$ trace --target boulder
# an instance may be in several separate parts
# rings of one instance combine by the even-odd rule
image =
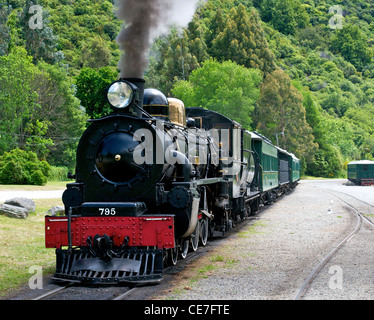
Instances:
[[[53,206],[52,208],[47,211],[47,215],[50,216],[65,216],[65,210],[64,206]]]
[[[0,214],[6,215],[7,216],[11,218],[24,219],[25,219],[28,217],[29,211],[25,208],[24,208],[17,206],[6,204],[4,204],[0,206]]]
[[[28,213],[35,212],[36,208],[34,201],[30,199],[21,197],[17,197],[5,201],[4,204],[19,207],[24,208],[29,211],[28,212]]]

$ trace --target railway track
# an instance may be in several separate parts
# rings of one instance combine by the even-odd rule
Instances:
[[[65,300],[67,299],[70,300],[70,295],[68,291],[71,288],[75,290],[74,294],[77,298],[82,297],[82,299],[88,290],[86,286],[80,286],[73,282],[70,282],[66,284],[51,290],[31,299],[35,301],[38,300],[58,299]],[[95,300],[124,300],[128,299],[132,295],[139,292],[142,288],[142,285],[127,287],[125,286],[121,287],[119,286],[107,287],[107,290],[105,291],[105,295],[101,298],[93,292],[88,293],[93,296]],[[205,247],[201,247],[195,252],[189,252],[186,258],[180,260],[182,261],[184,266],[205,253],[205,252],[209,250],[209,246],[215,245],[209,242]],[[171,266],[164,269],[164,275],[172,274],[175,270],[176,266]],[[99,290],[103,290],[101,288],[91,287],[92,291],[96,289]],[[179,267],[184,267],[179,265]]]
[[[81,287],[75,286],[75,283],[68,283],[68,284],[55,289],[51,290],[36,297],[31,299],[31,300],[36,301],[42,300],[55,299],[58,294],[68,295],[70,294],[66,291],[70,288],[74,287],[76,291],[80,291],[82,292],[77,295],[83,297],[87,288],[85,287]],[[112,295],[113,296],[109,299],[105,299],[103,300],[123,300],[127,297],[134,293],[137,290],[141,288],[139,287],[123,287],[119,290],[118,289],[118,287],[113,287],[114,291],[120,291],[122,292],[113,292],[112,294],[108,293],[108,295]],[[100,300],[100,299],[95,297],[95,300]]]
[[[70,283],[68,284],[60,287],[53,290],[51,290],[43,294],[32,299],[31,300],[35,301],[42,300],[44,299],[52,296],[67,289],[67,288],[72,286],[73,284],[74,283]]]
[[[362,227],[363,221],[365,221],[374,227],[374,222],[345,200],[335,194],[337,193],[343,195],[346,197],[348,196],[354,199],[359,202],[363,203],[367,206],[374,208],[374,206],[353,196],[343,192],[328,190],[324,190],[349,207],[356,216],[356,224],[353,231],[347,236],[330,251],[316,266],[305,280],[302,285],[299,289],[293,300],[301,300],[302,298],[308,291],[315,278],[316,278],[323,268],[340,249],[349,241],[360,231]]]

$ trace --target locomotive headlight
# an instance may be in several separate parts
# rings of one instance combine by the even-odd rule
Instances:
[[[123,109],[127,107],[133,103],[135,86],[130,83],[126,81],[121,80],[115,82],[110,86],[108,90],[107,97],[108,101],[112,107],[119,109]]]

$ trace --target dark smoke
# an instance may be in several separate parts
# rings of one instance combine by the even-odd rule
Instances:
[[[116,40],[124,54],[122,56],[118,66],[121,71],[121,78],[142,78],[148,65],[148,52],[155,38],[167,33],[171,25],[176,25],[185,27],[192,18],[197,6],[198,0],[119,0],[117,15],[120,19],[124,21],[125,26],[118,36]]]

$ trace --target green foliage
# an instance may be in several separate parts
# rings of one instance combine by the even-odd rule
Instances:
[[[232,8],[225,22],[225,26],[212,42],[211,52],[212,56],[216,58],[220,61],[225,61],[230,60],[235,62],[248,68],[257,68],[267,73],[275,69],[274,57],[267,44],[264,33],[261,27],[259,16],[255,10],[251,10],[248,15],[247,10],[242,4],[237,8]],[[221,14],[218,11],[217,15]],[[216,19],[219,20],[218,16]]]
[[[107,102],[105,94],[106,89],[110,86],[110,84],[116,80],[118,76],[117,72],[108,67],[105,67],[100,69],[84,68],[81,71],[79,75],[76,79],[77,92],[76,95],[80,100],[83,107],[85,107],[87,115],[93,119],[100,118],[112,112],[111,108]]]
[[[79,101],[75,98],[75,94],[72,82],[68,77],[66,71],[55,65],[51,65],[45,62],[39,62],[37,67],[32,62],[32,57],[26,54],[26,50],[20,47],[14,47],[9,54],[0,58],[0,103],[2,107],[0,112],[2,120],[0,124],[0,154],[5,151],[9,151],[14,148],[19,148],[36,152],[39,157],[45,159],[50,157],[50,150],[54,155],[52,163],[61,163],[72,167],[76,157],[72,154],[76,147],[77,142],[76,137],[80,136],[84,129],[86,117],[80,107]],[[58,149],[54,154],[54,148]]]
[[[202,67],[193,71],[188,81],[181,81],[176,84],[172,90],[173,94],[184,101],[186,107],[202,107],[219,112],[241,123],[245,128],[250,129],[252,121],[251,116],[254,109],[254,105],[259,97],[259,85],[262,79],[260,71],[256,69],[248,69],[230,61],[226,61],[221,63],[215,60],[208,60],[203,63]]]
[[[48,147],[54,146],[53,140],[50,138],[44,137],[51,123],[47,121],[43,121],[38,119],[36,119],[35,123],[29,122],[26,126],[25,130],[26,136],[25,150],[30,151],[34,150],[37,154],[39,158],[46,159],[49,152]]]
[[[50,14],[48,8],[43,8],[42,13],[42,28],[29,28],[29,21],[34,13],[29,13],[30,7],[34,5],[40,5],[39,0],[26,0],[19,20],[19,25],[23,27],[20,30],[20,37],[25,43],[26,50],[33,58],[33,62],[35,63],[42,60],[52,64],[58,63],[64,59],[63,53],[57,49],[58,45],[58,37],[54,33],[50,23]]]
[[[87,117],[79,101],[76,96],[76,88],[73,83],[66,70],[43,62],[38,62],[38,68],[42,73],[38,80],[37,90],[39,97],[38,101],[43,109],[43,114],[40,115],[43,121],[50,123],[45,135],[53,141],[53,145],[48,147],[49,153],[47,157],[49,163],[55,165],[73,167],[75,166],[75,154],[79,138],[85,129]]]
[[[149,70],[146,75],[147,86],[151,87],[155,87],[164,92],[169,93],[174,83],[180,80],[187,80],[193,70],[199,67],[201,62],[205,60],[208,56],[205,50],[204,42],[197,37],[192,40],[190,38],[190,32],[184,31],[180,37],[178,30],[172,30],[169,36],[165,38],[159,39],[156,43],[157,50],[159,51],[159,59],[151,59],[151,64]]]
[[[15,149],[10,152],[5,152],[0,158],[0,184],[17,184],[21,185],[25,184],[34,185],[42,185],[46,184],[51,169],[49,165],[46,161],[39,161],[36,154],[34,152],[30,152],[18,149]]]
[[[362,33],[357,25],[349,25],[344,26],[341,30],[338,30],[332,39],[330,47],[332,52],[336,53],[340,53],[345,59],[353,64],[357,69],[362,70],[364,66],[370,63],[372,59],[373,53],[368,49],[367,40],[366,36]]]
[[[37,67],[32,64],[32,58],[28,56],[25,49],[19,47],[15,47],[10,54],[0,57],[0,106],[1,104],[0,115],[2,120],[0,124],[1,137],[0,138],[0,151],[8,150],[26,143],[26,123],[33,122],[40,107],[38,103],[38,94],[35,89],[36,80],[40,73]]]
[[[278,135],[279,146],[284,149],[291,150],[300,158],[312,158],[317,147],[314,141],[314,137],[312,133],[312,129],[306,121],[306,112],[303,104],[304,100],[303,96],[292,84],[290,77],[281,70],[277,70],[267,76],[261,86],[261,96],[258,102],[254,118],[258,131],[263,134],[276,143],[276,136]]]
[[[83,45],[82,49],[81,64],[83,67],[96,68],[102,68],[110,65],[112,57],[110,49],[104,40],[97,36],[91,39],[90,39]]]
[[[306,9],[306,6],[301,4],[300,0],[258,0],[254,2],[255,6],[259,9],[262,19],[266,22],[270,22],[275,29],[285,34],[294,34],[298,28],[305,28],[309,23],[309,16]]]
[[[51,166],[51,170],[48,179],[48,181],[66,181],[69,172],[69,168],[67,167],[63,167]]]
[[[7,54],[8,52],[11,39],[11,31],[9,25],[8,26],[9,15],[11,11],[10,7],[6,5],[2,5],[1,7],[0,5],[0,56]]]
[[[344,176],[344,173],[342,171],[343,166],[343,162],[340,154],[338,149],[332,146],[327,146],[327,149],[319,149],[316,153],[312,162],[308,164],[308,172],[312,172],[314,176],[321,177],[335,178]]]
[[[117,19],[114,12],[113,1],[109,0],[92,1],[90,0],[70,1],[50,0],[41,0],[43,7],[47,7],[51,15],[50,22],[53,29],[59,38],[59,46],[65,57],[64,62],[69,65],[71,74],[78,75],[82,67],[93,67],[98,68],[106,66],[116,67],[120,56],[120,52],[115,39],[121,28],[122,22]],[[95,56],[94,51],[98,52],[98,56]],[[92,65],[96,61],[99,65]],[[100,61],[100,57],[104,59]]]

